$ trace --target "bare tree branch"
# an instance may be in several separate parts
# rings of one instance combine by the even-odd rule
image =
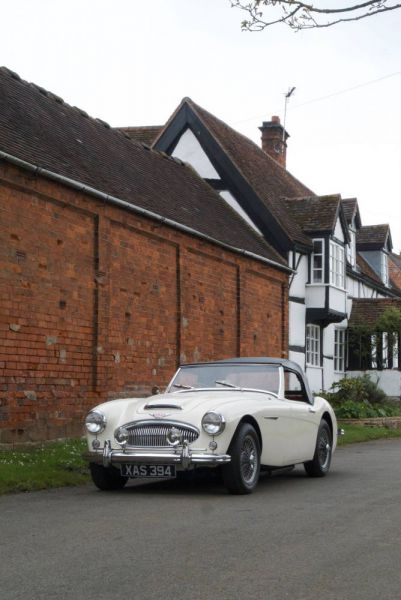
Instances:
[[[393,0],[371,0],[356,4],[350,3],[340,8],[336,6],[331,8],[320,8],[314,4],[296,0],[230,0],[232,7],[238,8],[246,12],[249,18],[241,22],[241,29],[249,31],[261,31],[275,24],[282,23],[297,31],[315,28],[326,28],[342,23],[356,21],[401,8],[401,3],[397,3]],[[336,5],[338,0],[332,0]]]

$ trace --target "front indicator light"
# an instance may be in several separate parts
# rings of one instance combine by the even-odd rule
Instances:
[[[128,429],[122,426],[123,427],[119,427],[115,433],[115,438],[118,443],[123,446],[127,444],[129,437],[129,433]]]
[[[177,428],[176,427],[172,427],[167,434],[166,438],[169,445],[173,446],[177,446],[181,443],[182,439],[182,435],[181,431]]]

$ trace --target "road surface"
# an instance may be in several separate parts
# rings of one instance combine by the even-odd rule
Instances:
[[[102,493],[90,485],[76,488],[3,496],[0,501],[0,600],[182,600],[258,599],[269,600],[401,600],[401,439],[367,443],[340,448],[335,455],[330,473],[325,479],[309,479],[299,467],[289,473],[262,478],[255,493],[249,496],[229,496],[218,482],[183,484],[174,482],[133,485],[120,492]]]

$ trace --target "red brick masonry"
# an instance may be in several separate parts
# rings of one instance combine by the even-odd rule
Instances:
[[[81,433],[83,416],[92,405],[120,395],[148,395],[153,384],[165,385],[180,362],[204,360],[241,355],[287,356],[288,303],[287,299],[288,275],[280,270],[110,205],[6,164],[0,164],[0,443],[52,439]]]

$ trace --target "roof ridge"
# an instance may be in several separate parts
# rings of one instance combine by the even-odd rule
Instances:
[[[126,142],[122,133],[105,125],[101,120],[90,117],[39,86],[27,82],[6,68],[0,68],[0,132],[2,157],[18,167],[28,169],[42,176],[92,195],[114,202],[121,208],[127,209],[131,207],[145,216],[156,217],[161,222],[201,236],[235,251],[264,260],[287,271],[286,261],[262,238],[255,233],[246,223],[201,177],[197,175],[180,160],[129,138],[131,143]],[[36,142],[45,129],[41,145]]]
[[[107,122],[100,118],[91,116],[84,110],[68,103],[62,98],[56,94],[33,82],[29,82],[25,80],[17,73],[4,66],[0,66],[0,71],[2,71],[6,74],[27,87],[31,87],[50,100],[62,105],[76,112],[82,117],[91,121],[95,124],[100,125],[119,135],[124,137],[134,144],[137,144],[148,150],[160,155],[164,158],[169,159],[178,164],[185,166],[184,162],[163,152],[157,150],[142,142],[133,139],[123,132],[118,129],[113,127]]]
[[[315,193],[303,184],[286,169],[260,148],[255,142],[245,135],[235,129],[216,116],[197,104],[191,98],[184,98],[174,114],[177,114],[178,110],[186,103],[191,108],[202,123],[205,128],[209,131],[215,142],[229,158],[235,166],[235,167],[248,186],[253,187],[252,183],[241,167],[236,158],[222,143],[205,119],[202,113],[208,118],[215,122],[217,127],[222,127],[228,129],[231,135],[238,136],[246,144],[250,144],[257,153],[265,160],[279,169],[285,178],[289,178],[310,192],[311,196],[314,197]],[[269,209],[284,233],[290,240],[293,236],[293,232],[290,231],[285,223],[285,219],[283,214],[284,208],[279,206],[271,197]],[[289,219],[292,223],[292,227],[299,231],[297,235],[306,243],[310,243],[307,237],[290,214]],[[166,124],[167,128],[170,121]]]
[[[184,97],[181,103],[182,104],[185,102],[192,105],[195,109],[198,108],[205,112],[213,118],[224,126],[227,127],[237,135],[243,138],[247,142],[253,144],[258,151],[262,152],[265,157],[279,167],[284,173],[288,175],[295,180],[305,188],[309,190],[311,194],[311,196],[315,196],[315,193],[311,190],[280,163],[277,161],[270,155],[262,150],[254,141],[244,134],[235,129],[224,121],[196,103],[189,97]],[[200,119],[202,117],[197,113]]]

